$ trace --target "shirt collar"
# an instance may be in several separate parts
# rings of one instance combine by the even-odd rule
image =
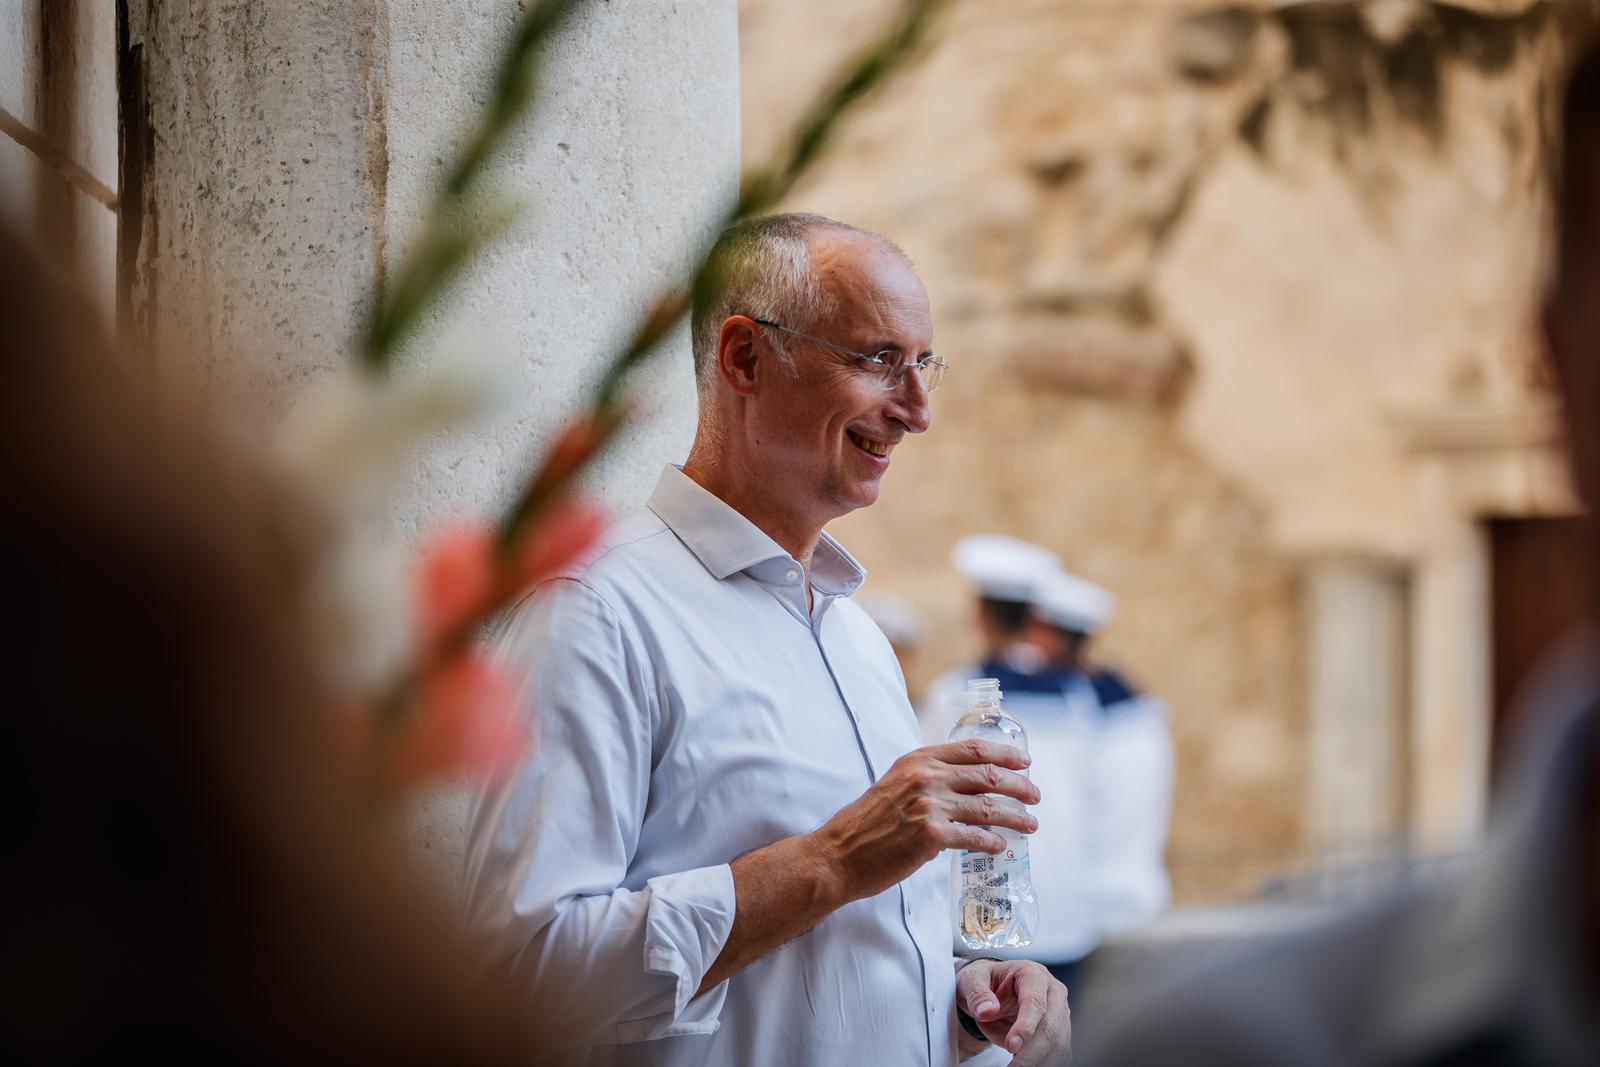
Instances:
[[[747,572],[761,581],[778,581],[774,575],[799,566],[793,557],[746,517],[683,473],[679,465],[666,466],[647,504],[715,578],[722,581],[736,573]],[[849,596],[865,581],[866,570],[834,539],[824,531],[813,555],[809,580],[818,591],[831,596]]]

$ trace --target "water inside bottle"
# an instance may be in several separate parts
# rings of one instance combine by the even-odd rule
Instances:
[[[1004,838],[1005,846],[998,855],[974,850],[961,850],[956,858],[958,896],[955,919],[958,935],[968,949],[1020,948],[1032,943],[1038,923],[1038,907],[1031,883],[1027,836],[1011,829],[986,827]],[[1027,753],[1026,733],[1020,722],[1005,712],[997,680],[981,679],[972,681],[962,699],[966,710],[948,735],[951,741],[975,738],[1015,747]],[[1014,806],[1015,801],[997,796],[999,802]]]

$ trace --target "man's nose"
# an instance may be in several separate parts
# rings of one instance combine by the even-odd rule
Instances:
[[[928,392],[920,371],[907,367],[895,389],[889,416],[902,424],[909,433],[920,433],[926,431],[931,424],[931,412]]]

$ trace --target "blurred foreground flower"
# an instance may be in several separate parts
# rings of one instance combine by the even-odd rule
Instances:
[[[382,794],[394,794],[455,773],[484,778],[502,772],[521,755],[528,739],[522,710],[513,684],[473,646],[486,619],[511,606],[541,580],[560,571],[594,544],[606,526],[604,513],[587,503],[567,501],[553,505],[527,527],[517,543],[508,545],[488,526],[457,525],[449,528],[430,545],[416,569],[412,616],[417,622],[416,675],[403,681],[392,700],[394,722],[385,724],[394,736],[375,738],[374,777]]]
[[[298,601],[312,656],[326,681],[345,694],[381,693],[407,667],[417,647],[416,622],[410,601],[412,554],[394,534],[389,510],[394,489],[417,447],[430,436],[481,418],[504,390],[486,363],[448,359],[424,372],[401,379],[354,376],[321,384],[279,428],[272,451],[278,466],[297,489],[323,548]]]
[[[365,775],[387,797],[440,775],[493,773],[514,759],[523,745],[522,713],[511,684],[473,649],[488,623],[540,579],[562,568],[598,538],[604,522],[597,510],[569,499],[572,481],[615,435],[629,413],[621,395],[627,378],[661,343],[713,282],[709,240],[682,284],[663,291],[646,309],[633,333],[609,361],[589,406],[559,434],[495,527],[458,524],[438,536],[415,567],[392,547],[387,510],[398,474],[422,436],[476,417],[506,390],[456,364],[408,381],[391,373],[429,307],[439,300],[484,244],[505,226],[476,230],[461,226],[463,204],[483,194],[481,178],[533,96],[541,42],[561,24],[579,0],[545,0],[525,13],[502,60],[484,112],[451,166],[413,245],[395,270],[376,279],[370,320],[359,346],[360,379],[333,387],[287,424],[278,454],[324,528],[326,552],[302,598],[306,627],[327,679],[366,716],[355,726]],[[840,117],[913,53],[942,0],[903,0],[900,15],[828,86],[769,165],[751,175],[723,226],[772,208],[819,155]]]
[[[445,359],[421,373],[402,378],[344,377],[320,384],[283,424],[276,436],[276,455],[326,521],[339,522],[383,508],[414,449],[427,437],[483,418],[509,390],[504,371],[483,360]]]
[[[539,581],[562,569],[595,541],[604,529],[605,517],[597,507],[579,502],[566,502],[554,506],[525,529],[516,545],[504,546],[495,532],[486,526],[457,526],[448,529],[431,544],[418,569],[415,599],[420,627],[418,655],[425,660],[449,655],[473,638],[485,618],[512,603]]]
[[[476,778],[490,778],[509,768],[521,755],[528,740],[511,682],[483,656],[464,651],[435,666],[414,692],[418,705],[408,717],[381,770],[380,788],[386,793],[399,793],[444,776],[463,774]]]

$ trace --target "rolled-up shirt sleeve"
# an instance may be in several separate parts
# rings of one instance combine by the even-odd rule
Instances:
[[[595,590],[575,579],[548,582],[515,612],[495,642],[497,661],[515,681],[533,741],[515,771],[475,796],[469,819],[463,885],[469,924],[490,937],[497,962],[524,993],[528,1010],[549,1051],[716,1031],[727,983],[695,995],[733,928],[735,902],[732,872],[727,864],[664,874],[630,887],[629,876],[648,802],[656,708],[653,672],[615,610]]]

